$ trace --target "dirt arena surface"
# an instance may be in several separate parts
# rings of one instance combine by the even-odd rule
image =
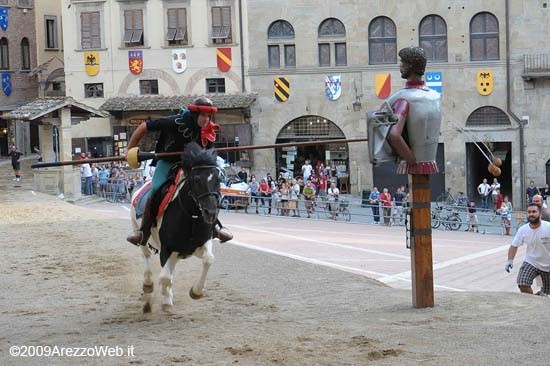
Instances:
[[[33,192],[28,172],[18,188],[13,185],[8,164],[0,166],[0,248],[2,255],[0,270],[0,365],[372,365],[548,365],[550,357],[550,299],[513,293],[437,292],[435,309],[412,309],[410,290],[395,289],[364,276],[230,244],[214,245],[215,260],[206,283],[206,297],[195,302],[186,295],[200,271],[200,261],[196,259],[181,261],[176,268],[174,287],[174,311],[172,315],[161,314],[159,296],[156,290],[153,314],[142,315],[140,298],[143,263],[139,250],[124,241],[130,225],[128,218],[100,212],[64,202],[55,197]],[[15,345],[45,345],[63,347],[134,346],[134,357],[43,357],[19,358],[10,356],[9,349]],[[154,257],[155,285],[158,274],[158,257]]]

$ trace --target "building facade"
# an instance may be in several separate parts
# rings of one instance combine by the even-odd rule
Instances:
[[[549,135],[544,109],[550,99],[550,36],[550,10],[545,2],[506,1],[442,1],[416,2],[405,7],[394,1],[381,2],[372,0],[342,1],[279,1],[275,7],[270,0],[248,1],[248,74],[251,90],[259,94],[251,113],[254,142],[258,144],[294,141],[366,137],[366,111],[379,108],[390,92],[394,92],[405,85],[400,77],[397,52],[408,45],[419,45],[426,50],[429,60],[426,77],[429,86],[442,92],[442,121],[438,162],[441,173],[432,178],[433,194],[441,193],[447,187],[476,196],[476,187],[485,178],[492,180],[484,154],[503,159],[501,181],[503,193],[521,203],[524,180],[534,179],[538,187],[547,182]],[[395,176],[395,164],[370,165],[367,143],[324,145],[315,149],[299,149],[280,151],[258,151],[254,153],[255,170],[267,172],[287,168],[301,175],[300,167],[305,159],[326,163],[337,162],[339,175],[349,182],[354,193],[366,188],[386,186],[392,190],[406,182],[406,176]]]
[[[122,155],[131,134],[138,125],[147,119],[174,114],[194,96],[207,94],[223,105],[215,121],[225,125],[218,142],[224,146],[230,146],[242,140],[238,135],[249,136],[245,142],[250,142],[249,105],[255,98],[246,95],[241,60],[242,42],[240,2],[235,0],[140,0],[136,1],[116,0],[99,1],[81,0],[63,0],[63,25],[64,29],[66,92],[75,99],[110,112],[112,118],[92,119],[73,127],[73,142],[75,151],[89,151],[95,156]],[[152,149],[153,141],[142,148]],[[248,105],[242,105],[243,100],[250,101]]]
[[[0,111],[3,115],[36,98],[38,94],[38,81],[31,71],[37,66],[37,51],[35,20],[35,8],[33,0],[0,0],[0,71],[2,78],[2,90],[0,94]],[[7,155],[9,145],[16,144],[23,153],[30,153],[32,144],[38,144],[38,128],[27,122],[8,121],[0,118],[0,156]]]

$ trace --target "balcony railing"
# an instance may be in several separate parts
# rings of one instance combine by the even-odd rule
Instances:
[[[524,55],[524,69],[523,76],[525,79],[542,78],[550,78],[550,54],[540,54],[536,55]]]

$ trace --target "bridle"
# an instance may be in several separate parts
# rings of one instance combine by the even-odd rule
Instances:
[[[188,185],[189,190],[187,195],[192,198],[195,203],[199,209],[199,215],[202,215],[202,207],[200,201],[203,197],[214,196],[219,204],[220,198],[220,193],[217,191],[208,191],[203,193],[199,195],[194,195],[192,189],[193,179],[192,179],[194,171],[209,169],[213,170],[215,168],[219,175],[219,167],[215,165],[203,165],[201,166],[196,166],[191,168],[189,176],[186,180],[188,180],[189,187]],[[180,195],[178,200],[182,209],[187,212],[187,210],[181,201],[182,194]]]

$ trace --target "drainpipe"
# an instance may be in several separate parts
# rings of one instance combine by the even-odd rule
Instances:
[[[243,28],[242,6],[242,0],[239,0],[238,5],[239,3],[239,18],[240,40],[240,46],[241,68],[241,88],[243,93],[247,92],[246,91],[244,71],[245,73],[244,59]]]
[[[506,33],[506,95],[507,112],[518,125],[519,129],[520,151],[520,192],[522,209],[525,209],[526,202],[525,191],[525,147],[524,128],[525,126],[524,121],[519,118],[511,109],[511,74],[510,51],[510,27],[509,0],[505,0],[505,11]]]

